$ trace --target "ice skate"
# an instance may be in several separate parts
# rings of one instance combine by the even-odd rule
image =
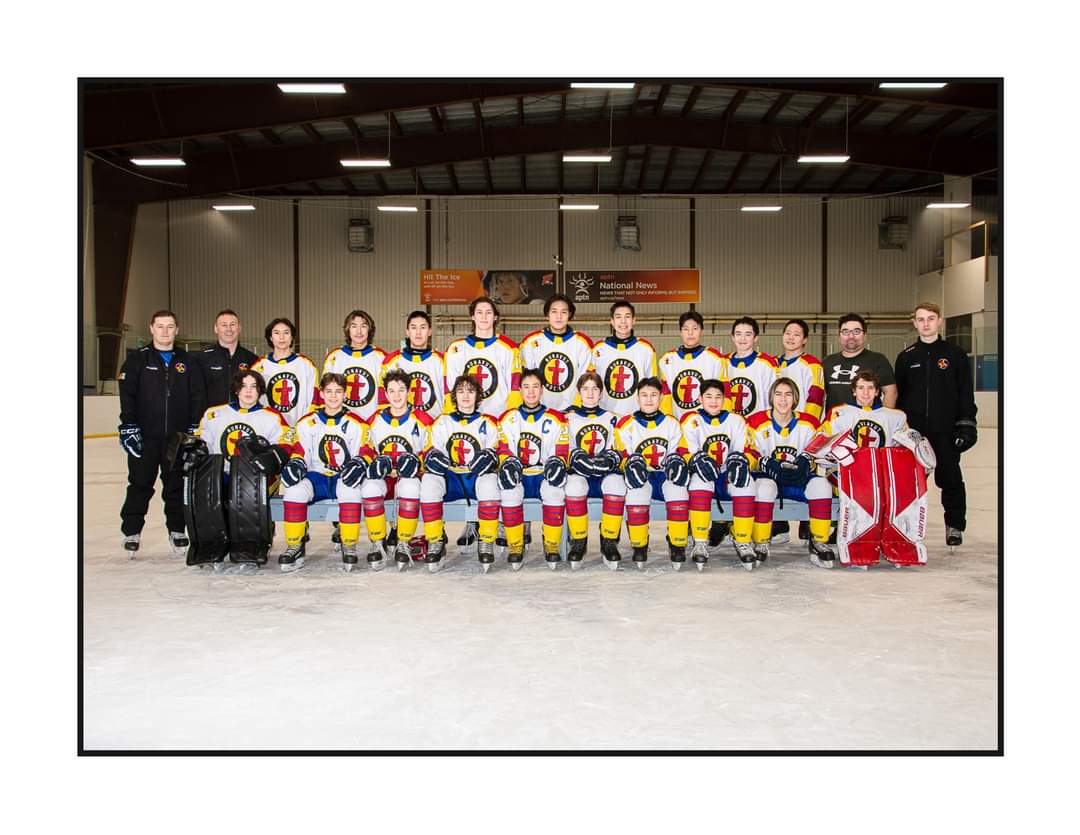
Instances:
[[[341,547],[342,567],[345,572],[352,572],[358,563],[358,557],[356,543],[343,543]]]
[[[669,552],[669,556],[674,570],[681,570],[686,561],[686,550],[685,546],[674,546],[668,538]]]
[[[437,572],[441,561],[446,552],[446,543],[441,540],[433,544],[430,544],[425,559],[429,572],[433,573]]]
[[[708,546],[706,542],[695,540],[691,552],[691,559],[697,567],[699,571],[703,571],[706,564],[709,558]]]
[[[558,565],[561,560],[561,554],[557,551],[549,552],[545,551],[544,558],[546,563],[551,570],[557,570]]]
[[[129,559],[134,559],[136,553],[139,549],[140,545],[140,534],[136,533],[131,535],[125,536],[122,542],[123,549],[129,553]]]
[[[228,555],[225,555],[222,559],[210,564],[203,564],[199,566],[200,569],[205,568],[211,568],[214,573],[224,573],[228,563]]]
[[[963,544],[963,536],[961,531],[955,528],[946,526],[946,544],[950,550],[950,554],[955,553],[955,549]]]
[[[602,559],[609,569],[613,571],[618,570],[621,559],[621,555],[618,549],[618,540],[601,537],[601,551]]]
[[[751,543],[734,541],[733,545],[737,556],[745,569],[749,571],[755,567],[756,563],[756,558],[755,551]]]
[[[753,543],[753,548],[755,555],[755,560],[758,565],[760,565],[768,559],[770,552],[770,543],[776,540],[770,540],[770,542]]]
[[[476,522],[467,522],[464,527],[462,532],[458,537],[456,542],[463,557],[469,547],[477,543],[478,537],[478,531]]]
[[[523,544],[517,549],[509,549],[507,555],[507,561],[513,571],[517,571],[522,567],[524,559],[524,546]]]
[[[588,537],[580,539],[572,539],[569,544],[567,555],[568,561],[572,570],[576,570],[580,568],[581,562],[587,551],[588,541]]]
[[[834,567],[835,563],[835,554],[827,543],[820,543],[815,540],[811,540],[809,544],[810,559],[811,563],[822,568],[830,569]]]
[[[477,553],[480,564],[483,572],[487,573],[494,561],[494,542],[489,542],[479,541]],[[516,564],[520,569],[520,556],[519,560]]]
[[[185,556],[189,545],[189,541],[185,532],[170,531],[169,534],[170,543],[174,556]]]
[[[333,525],[332,540],[333,552],[338,555],[342,554],[342,542],[341,540],[339,524],[335,522]],[[309,540],[305,533],[305,542]]]
[[[645,570],[645,566],[648,556],[648,544],[640,546],[634,546],[633,551],[632,559],[636,566],[640,570]]]
[[[367,555],[367,559],[370,568],[374,571],[380,571],[385,564],[386,552],[384,540],[375,540],[371,542],[371,549]]]
[[[289,573],[296,571],[303,567],[305,560],[305,547],[302,541],[300,544],[288,547],[278,558],[279,567],[282,572]]]
[[[790,542],[790,535],[789,531],[783,531],[778,533],[770,538],[769,543],[778,545],[782,544],[786,544]]]
[[[405,541],[398,541],[394,550],[394,559],[397,565],[399,572],[408,568],[412,560],[412,554],[409,542]]]

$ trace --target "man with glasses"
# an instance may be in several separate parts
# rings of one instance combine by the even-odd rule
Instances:
[[[892,366],[886,356],[865,348],[867,328],[864,318],[856,313],[848,313],[838,319],[838,328],[841,351],[828,356],[823,360],[826,394],[825,415],[834,407],[843,404],[855,405],[851,384],[859,371],[873,371],[880,379],[881,403],[888,408],[896,407],[897,389]]]

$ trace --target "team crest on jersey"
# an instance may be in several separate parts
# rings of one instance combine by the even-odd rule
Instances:
[[[724,433],[709,436],[704,445],[703,450],[709,458],[713,459],[718,466],[722,464],[731,445],[731,438]]]
[[[252,427],[244,423],[234,423],[227,426],[223,432],[220,440],[221,454],[228,456],[236,455],[236,443],[243,438],[253,437],[255,433]]]
[[[245,362],[238,363],[238,371],[246,371],[250,368],[249,364]]]
[[[947,370],[950,364],[948,358],[942,358],[937,361],[938,368],[942,370]]]
[[[885,444],[885,434],[881,426],[875,422],[867,419],[863,419],[856,422],[851,431],[859,447],[883,447]]]
[[[344,401],[347,407],[354,408],[367,404],[373,397],[375,390],[375,383],[373,377],[367,369],[360,366],[353,366],[346,369],[343,375],[346,381]]]
[[[550,352],[544,359],[542,363],[542,370],[544,378],[544,388],[551,392],[560,393],[568,389],[574,380],[574,368],[571,359],[566,355],[560,352]]]
[[[464,373],[475,377],[481,389],[480,400],[488,398],[496,389],[498,382],[498,371],[492,362],[482,357],[474,357],[465,363]]]
[[[638,380],[638,370],[632,361],[622,358],[617,358],[608,366],[605,376],[605,386],[610,397],[617,400],[627,399],[635,393]]]
[[[634,452],[643,456],[648,464],[650,470],[658,470],[667,454],[667,444],[666,439],[660,438],[646,438],[639,443]]]
[[[541,438],[531,433],[522,432],[519,437],[517,445],[517,456],[524,466],[528,467],[542,464]]]
[[[606,447],[609,439],[607,428],[598,424],[591,424],[583,427],[578,431],[575,437],[575,445],[586,452],[589,456],[593,456]]]
[[[390,435],[380,442],[378,450],[379,454],[388,456],[396,467],[397,459],[401,454],[412,451],[411,446],[406,439],[399,435]]]
[[[757,394],[753,383],[750,379],[743,377],[736,377],[729,381],[728,396],[732,402],[732,411],[741,416],[745,416],[753,412],[757,404]]]
[[[277,411],[284,413],[291,412],[296,406],[299,400],[300,385],[297,376],[290,372],[283,372],[273,376],[267,386],[267,396],[270,403]]]
[[[788,445],[780,445],[775,448],[773,452],[773,457],[780,461],[794,462],[798,455],[798,451],[795,447]]]
[[[177,373],[181,374],[185,373],[187,369],[186,364],[181,362],[177,362],[174,367]]]
[[[435,404],[437,396],[436,388],[430,377],[423,372],[415,371],[409,373],[410,384],[409,391],[409,401],[414,407],[424,411],[429,411]]]
[[[682,410],[690,410],[696,407],[700,401],[700,393],[703,376],[695,369],[685,369],[676,376],[672,390],[673,399]]]
[[[320,461],[330,470],[339,471],[345,464],[349,460],[350,456],[342,438],[336,435],[328,434],[323,436],[319,443],[318,452]]]
[[[447,444],[447,450],[453,466],[466,467],[473,460],[480,450],[479,442],[472,435],[462,432],[455,432],[450,435]]]

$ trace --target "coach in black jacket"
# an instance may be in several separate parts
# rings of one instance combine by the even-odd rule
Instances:
[[[258,358],[254,353],[239,344],[240,326],[238,315],[232,309],[226,309],[219,312],[215,319],[214,332],[217,338],[217,344],[194,354],[194,358],[200,369],[206,388],[206,407],[228,403],[232,396],[231,388],[233,375],[238,371],[249,370]]]
[[[176,316],[170,310],[154,312],[150,324],[152,343],[131,355],[123,364],[119,378],[120,412],[119,442],[128,455],[128,490],[121,513],[124,548],[131,552],[138,551],[140,534],[154,489],[154,483],[160,471],[167,529],[174,551],[181,553],[188,545],[185,533],[181,474],[169,470],[164,460],[167,439],[177,431],[195,432],[206,408],[205,388],[200,370],[190,354],[174,346],[177,329]]]
[[[975,445],[977,439],[976,408],[971,368],[966,352],[939,336],[942,321],[939,307],[931,303],[920,303],[915,310],[913,323],[921,336],[917,342],[900,352],[894,365],[898,392],[897,407],[906,413],[909,425],[927,437],[934,449],[937,459],[935,481],[940,489],[945,519],[947,545],[960,545],[966,525],[966,493],[960,468],[960,454]]]

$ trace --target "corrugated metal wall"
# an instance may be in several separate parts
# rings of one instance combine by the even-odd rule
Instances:
[[[169,286],[166,211],[166,204],[144,204],[138,208],[126,294],[123,322],[130,326],[130,347],[135,347],[135,339],[149,340],[148,324],[151,314],[157,310],[169,307]],[[174,309],[180,319],[181,336],[193,334],[196,325],[184,312]]]

